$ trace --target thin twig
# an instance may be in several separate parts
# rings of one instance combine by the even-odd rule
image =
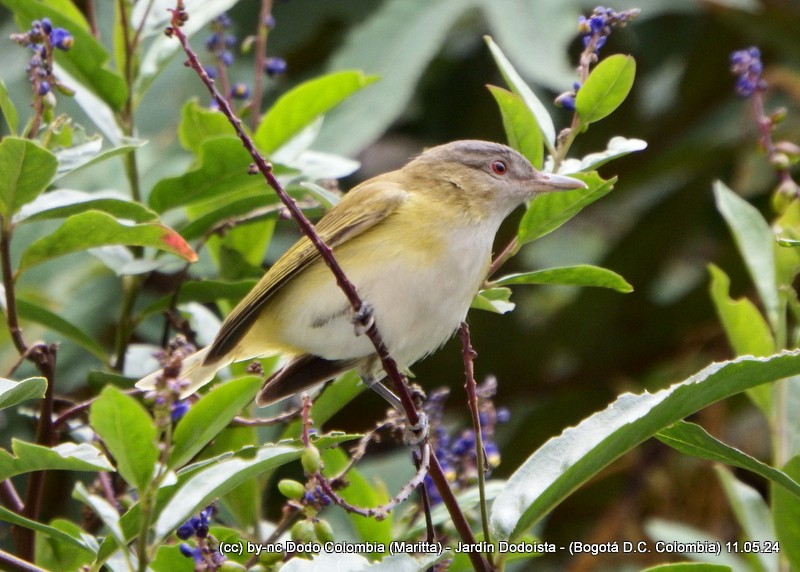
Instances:
[[[46,570],[19,558],[0,549],[0,567],[2,570],[6,570],[10,572],[47,572]]]
[[[5,506],[16,513],[21,514],[24,509],[24,505],[10,478],[0,482],[0,501]]]
[[[473,361],[478,356],[472,346],[469,327],[466,322],[462,322],[459,332],[463,349],[462,353],[465,371],[465,384],[468,406],[471,413],[475,440],[476,460],[482,524],[485,542],[491,542],[485,486],[485,474],[486,466],[480,416],[478,405],[477,386],[474,376]]]
[[[178,38],[188,59],[187,64],[195,71],[235,130],[243,145],[253,159],[256,167],[291,213],[303,233],[319,252],[321,257],[334,276],[338,285],[347,298],[356,316],[363,316],[364,324],[372,323],[365,333],[373,344],[380,359],[383,368],[401,402],[405,415],[411,427],[419,426],[420,416],[397,364],[391,356],[368,309],[359,296],[354,285],[348,279],[337,262],[332,251],[317,234],[313,226],[291,197],[285,191],[275,176],[270,165],[258,151],[243,129],[241,120],[235,116],[228,102],[216,89],[213,81],[204,70],[196,54],[191,48],[187,38],[180,28],[186,16],[182,0],[176,0],[177,8],[172,11],[172,26],[165,32]],[[420,446],[421,453],[431,457],[429,473],[463,541],[467,543],[475,543],[474,536],[449,484],[440,464],[433,453],[425,450],[428,446],[425,440]],[[489,564],[481,553],[469,553],[474,569],[481,571],[491,570]]]
[[[267,20],[271,14],[272,10],[272,0],[262,0],[258,18],[255,47],[255,55],[254,86],[252,100],[250,106],[250,119],[251,129],[254,133],[259,124],[261,117],[261,102],[263,95],[267,45],[267,41],[270,30],[267,25]]]

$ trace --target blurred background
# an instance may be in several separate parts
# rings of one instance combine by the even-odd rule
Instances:
[[[790,112],[776,137],[800,142],[800,3],[796,0],[644,0],[609,3],[613,9],[641,8],[641,16],[628,27],[615,30],[599,54],[630,53],[638,63],[633,93],[619,110],[578,137],[572,156],[601,151],[615,134],[647,140],[647,149],[601,168],[604,178],[620,177],[614,191],[554,233],[526,247],[501,273],[580,263],[599,264],[623,275],[636,290],[627,296],[608,290],[521,286],[514,290],[515,312],[501,316],[473,310],[469,320],[478,357],[475,366],[479,380],[492,373],[500,382],[495,404],[510,409],[512,419],[497,430],[502,461],[493,476],[505,477],[543,442],[614,400],[619,393],[653,391],[687,377],[709,362],[732,357],[708,296],[708,263],[718,264],[731,276],[733,296],[751,295],[749,282],[712,196],[712,181],[721,179],[772,218],[768,196],[778,182],[757,147],[757,134],[749,104],[734,95],[729,53],[753,45],[762,48],[769,109],[784,105]],[[425,147],[465,137],[505,141],[499,113],[485,84],[504,85],[482,38],[489,33],[546,104],[572,86],[577,56],[582,48],[577,29],[578,15],[590,13],[595,3],[575,0],[275,0],[273,12],[277,25],[269,37],[269,53],[287,60],[288,73],[268,83],[267,104],[295,84],[329,70],[356,68],[383,78],[330,114],[314,147],[359,159],[363,167],[339,185],[344,189],[378,173],[398,167]],[[738,534],[710,464],[684,457],[652,440],[622,458],[560,506],[536,533],[553,542],[647,540],[645,525],[652,517],[683,522],[728,540]],[[140,137],[151,142],[140,151],[145,190],[162,177],[182,173],[191,159],[176,141],[177,110],[188,97],[208,98],[196,78],[177,60],[158,80],[138,110]],[[49,265],[27,276],[27,286],[46,298],[48,284],[69,287],[74,304],[65,304],[64,315],[100,334],[114,322],[106,308],[118,298],[117,282],[92,266],[93,280],[87,284],[71,265],[89,263],[72,257],[63,266]],[[767,458],[770,446],[763,420],[743,396],[699,412],[696,420],[715,436],[755,456]],[[460,345],[456,339],[413,369],[424,387],[452,387],[448,410],[453,427],[466,425]],[[22,112],[29,88],[23,73],[26,54],[6,40],[15,27],[7,11],[0,9],[0,74]],[[68,179],[75,189],[125,188],[121,164],[108,163]],[[364,394],[327,426],[353,431],[364,430],[363,411],[383,411],[379,399]],[[630,556],[541,560],[542,569],[623,569]],[[92,358],[66,343],[59,357],[73,373],[66,382],[79,391]],[[259,3],[246,0],[231,10],[235,34],[250,35]],[[280,223],[269,257],[274,259],[296,235],[292,223]],[[248,81],[252,61],[242,55],[231,70],[231,77]],[[369,461],[384,478],[394,453],[387,451]],[[512,237],[519,213],[505,225],[497,247]],[[567,126],[569,114],[550,105],[558,129]],[[4,364],[12,357],[5,331],[2,335]],[[19,434],[12,419],[3,419],[5,434]],[[110,21],[112,8],[98,3],[102,21]],[[742,473],[739,477],[764,491],[764,483]],[[63,109],[80,118],[82,112],[65,101]]]

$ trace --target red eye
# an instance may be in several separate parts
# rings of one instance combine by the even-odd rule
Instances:
[[[502,175],[506,174],[508,169],[507,164],[503,161],[499,160],[495,160],[491,162],[491,168],[494,173],[498,175]]]

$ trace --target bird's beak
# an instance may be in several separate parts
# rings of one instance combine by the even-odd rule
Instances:
[[[571,190],[588,188],[587,184],[577,179],[561,175],[552,174],[548,173],[538,172],[536,176],[530,182],[530,187],[537,192],[546,192]]]

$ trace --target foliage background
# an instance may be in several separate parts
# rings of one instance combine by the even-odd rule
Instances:
[[[474,311],[470,319],[479,377],[492,373],[501,380],[497,403],[511,408],[513,418],[496,435],[504,458],[496,473],[503,476],[546,439],[602,407],[623,391],[660,388],[730,354],[708,296],[707,264],[712,261],[731,274],[733,295],[747,294],[748,280],[712,198],[711,181],[721,178],[768,214],[768,194],[776,182],[764,159],[754,152],[756,133],[747,106],[734,96],[728,66],[729,52],[755,44],[763,49],[767,80],[777,89],[768,93],[768,103],[787,105],[790,118],[781,125],[781,138],[798,141],[800,96],[800,5],[791,1],[722,0],[717,2],[647,0],[613,3],[614,9],[641,7],[643,15],[629,27],[612,35],[604,53],[631,53],[639,63],[634,91],[619,111],[578,139],[575,156],[601,149],[615,133],[647,140],[649,149],[616,162],[600,174],[620,177],[614,193],[523,253],[526,268],[589,262],[620,272],[636,289],[626,297],[604,289],[518,288],[514,295],[518,311],[502,317]],[[571,65],[581,48],[575,29],[578,13],[590,11],[595,3],[558,0],[338,0],[278,0],[273,10],[278,26],[269,39],[269,53],[287,58],[290,73],[269,85],[268,102],[294,84],[328,70],[356,67],[384,78],[328,116],[316,148],[357,157],[363,166],[343,187],[397,166],[425,146],[461,138],[504,139],[498,111],[484,83],[503,84],[481,38],[489,32],[546,101],[573,84]],[[654,440],[622,458],[557,509],[546,526],[548,541],[645,539],[644,521],[654,517],[678,520],[727,538],[737,533],[709,463],[678,455]],[[24,294],[50,300],[69,319],[100,335],[114,320],[106,311],[119,299],[118,282],[81,254],[31,272],[20,287]],[[178,58],[151,90],[138,112],[141,138],[151,141],[140,153],[145,190],[161,177],[182,173],[189,159],[176,142],[177,109],[193,94],[205,99],[201,86]],[[768,456],[766,429],[743,396],[703,410],[701,423],[718,438],[757,456]],[[450,385],[452,415],[466,419],[459,388],[463,375],[457,341],[413,369],[425,386]],[[89,355],[65,342],[59,355],[61,389],[80,392],[87,369],[98,366]],[[27,100],[28,85],[23,75],[26,54],[3,39],[0,72],[16,102]],[[83,189],[126,188],[121,163],[111,163],[73,175],[64,186]],[[329,426],[357,432],[365,427],[362,416],[377,417],[383,406],[373,396],[362,395]],[[256,2],[241,2],[231,13],[241,36],[257,10]],[[291,223],[280,224],[268,257],[273,258],[297,235]],[[3,330],[0,369],[6,369],[16,356]],[[17,435],[26,418],[3,417],[5,433]],[[8,13],[0,10],[0,39],[15,31]],[[571,559],[572,571],[596,566],[597,559]],[[393,454],[389,452],[374,462],[384,476]],[[760,488],[764,484],[744,473],[740,477]],[[69,497],[53,488],[53,499]],[[20,232],[17,245],[31,241]]]

